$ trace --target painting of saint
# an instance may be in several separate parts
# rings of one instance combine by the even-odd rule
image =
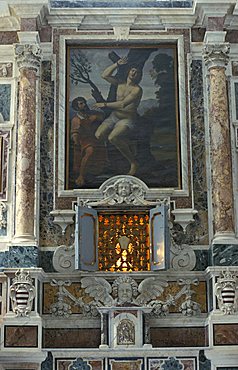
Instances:
[[[105,181],[114,175],[134,175],[143,181],[151,188],[181,188],[178,105],[177,58],[177,50],[176,45],[159,45],[155,47],[129,47],[121,48],[117,47],[109,48],[68,46],[67,55],[67,73],[66,136],[66,189],[98,188]]]

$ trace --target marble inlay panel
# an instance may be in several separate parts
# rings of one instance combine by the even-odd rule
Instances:
[[[100,329],[60,329],[43,329],[43,347],[46,348],[98,348],[101,342],[101,336]]]
[[[36,18],[21,18],[21,31],[27,31],[25,32],[36,31],[37,29]]]
[[[20,246],[10,246],[9,251],[7,257],[7,267],[38,267],[39,263],[39,250],[37,247],[33,246],[26,246],[28,247]]]
[[[56,370],[70,370],[70,365],[72,365],[75,360],[76,359],[56,359]],[[105,369],[104,362],[103,360],[86,360],[87,364],[89,365],[91,370],[103,370]],[[49,370],[47,369],[41,369],[44,370]],[[52,370],[52,368],[48,369],[51,370]],[[81,370],[81,367],[80,368]]]
[[[191,235],[190,238],[189,244],[208,244],[208,231],[207,208],[207,198],[206,161],[205,135],[204,116],[204,108],[203,85],[203,79],[202,60],[193,60],[191,67],[191,86],[191,127],[192,149],[193,186],[194,192],[194,207],[198,212],[195,218],[195,222],[187,226],[186,234]]]
[[[238,324],[214,324],[213,328],[214,330],[214,345],[220,346],[225,345],[238,345]]]
[[[0,157],[0,172],[1,170],[0,179],[0,198],[1,200],[5,200],[7,199],[7,195],[8,175],[8,168],[9,162],[8,164],[9,159],[10,139],[10,131],[8,130],[2,130],[1,128],[0,133],[0,152],[1,150]]]
[[[42,95],[41,110],[42,122],[40,143],[41,145],[40,180],[40,246],[55,246],[66,243],[64,238],[63,243],[61,239],[62,237],[60,227],[53,224],[53,218],[50,214],[54,207],[53,204],[54,178],[53,174],[54,172],[54,85],[51,79],[51,62],[42,62],[41,85],[41,97]]]
[[[238,266],[238,245],[227,245],[215,244],[217,245],[212,245],[211,249],[211,253],[212,265],[217,266]]]
[[[6,347],[37,347],[38,343],[38,327],[36,326],[5,326],[4,345]]]
[[[206,346],[206,336],[204,327],[189,327],[185,328],[180,327],[178,328],[151,328],[150,333],[151,339],[151,343],[153,347],[202,347]]]
[[[148,370],[171,370],[173,369],[174,370],[175,368],[173,365],[174,364],[167,363],[166,365],[166,361],[168,361],[168,359],[157,358],[155,359],[148,359],[148,363],[147,366]],[[176,370],[179,369],[180,369],[181,364],[183,366],[183,370],[197,370],[197,359],[195,358],[190,358],[188,359],[179,357],[179,359],[177,359],[178,364],[178,368],[176,367]]]
[[[5,84],[0,84],[0,123],[2,123],[10,121],[10,117],[11,99],[11,84],[9,84],[3,83]]]
[[[9,45],[14,44],[18,42],[18,36],[16,31],[3,31],[1,32],[0,33],[0,44],[5,45]]]
[[[53,357],[51,352],[48,352],[48,354],[44,362],[42,362],[41,366],[41,370],[52,370],[53,368]]]
[[[109,370],[143,370],[144,368],[143,361],[144,363],[143,359],[129,360],[117,360],[109,359]]]
[[[161,0],[157,1],[153,0],[130,0],[130,2],[123,0],[118,1],[118,0],[107,1],[93,0],[79,0],[81,1],[76,0],[72,1],[73,0],[51,0],[49,5],[53,8],[92,8],[96,7],[107,8],[125,8],[146,7],[169,8],[191,8],[194,0]]]

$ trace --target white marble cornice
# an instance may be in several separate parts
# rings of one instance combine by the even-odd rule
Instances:
[[[24,18],[36,18],[40,13],[42,8],[49,3],[49,0],[5,0],[5,1],[9,6],[10,9],[14,12],[16,16]]]
[[[49,25],[64,27],[75,25],[76,26],[82,23],[83,27],[92,28],[105,29],[106,27],[111,29],[118,25],[125,26],[129,26],[133,25],[133,28],[156,29],[161,28],[181,26],[184,28],[193,26],[195,19],[192,8],[122,8],[68,8],[66,9],[49,9],[49,14],[47,18]]]
[[[0,1],[0,31],[13,31],[18,30],[21,28],[20,27],[19,16],[18,18],[12,9],[11,9],[7,3],[7,1]]]
[[[196,0],[194,7],[196,16],[196,26],[205,27],[207,26],[208,18],[211,17],[224,17],[231,12],[233,7],[234,7],[235,1],[235,0],[231,1],[217,0],[218,1],[212,0]]]

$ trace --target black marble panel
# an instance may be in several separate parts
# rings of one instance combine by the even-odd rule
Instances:
[[[211,261],[212,265],[217,266],[238,266],[238,245],[227,245],[215,244],[217,245],[212,245],[211,250]]]

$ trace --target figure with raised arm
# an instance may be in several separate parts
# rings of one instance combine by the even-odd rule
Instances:
[[[139,85],[142,75],[142,70],[135,66],[130,66],[127,76],[125,81],[119,81],[113,74],[119,66],[127,64],[127,57],[118,60],[117,62],[106,68],[102,74],[102,78],[111,84],[117,86],[116,101],[110,102],[97,103],[93,106],[96,108],[103,108],[107,107],[113,110],[108,118],[104,120],[95,132],[95,136],[100,140],[107,140],[115,146],[128,161],[130,165],[130,169],[127,175],[135,175],[138,167],[133,146],[130,137],[133,129],[135,128],[138,117],[137,109],[140,103],[142,96],[142,89]]]

